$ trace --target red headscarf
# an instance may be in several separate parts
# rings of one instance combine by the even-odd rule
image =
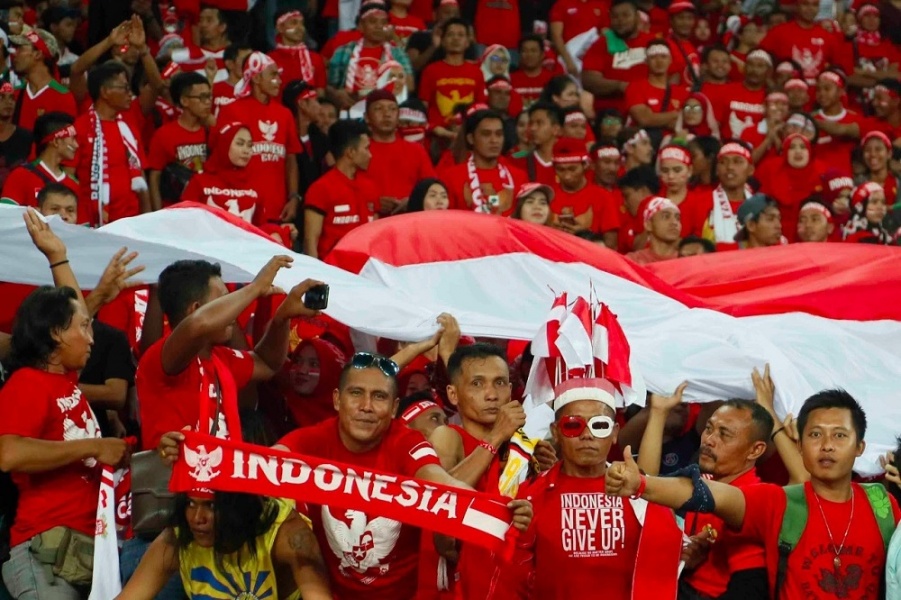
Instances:
[[[216,133],[211,140],[211,152],[204,165],[204,173],[214,175],[230,188],[235,189],[249,188],[251,173],[246,167],[238,167],[231,162],[229,155],[231,145],[238,132],[242,129],[250,131],[250,127],[242,122],[231,122],[218,127]]]
[[[290,356],[279,375],[279,387],[284,395],[286,406],[297,426],[302,427],[313,425],[336,415],[333,402],[332,393],[337,388],[341,371],[347,361],[345,353],[335,344],[322,338],[315,338],[300,342]],[[290,358],[299,355],[306,347],[312,347],[316,352],[319,363],[319,375],[317,384],[310,395],[302,395],[296,391],[292,383],[292,371],[295,363]]]
[[[688,101],[693,99],[699,102],[702,108],[702,118],[700,123],[695,126],[688,126],[684,124],[684,116],[681,110],[677,122],[676,130],[683,129],[689,133],[697,137],[704,137],[711,136],[719,138],[720,132],[713,110],[712,104],[708,97],[704,94],[700,92],[692,92],[682,104],[683,108]]]
[[[778,201],[781,213],[783,233],[793,242],[796,235],[799,207],[804,200],[816,192],[821,184],[820,174],[824,171],[816,161],[811,141],[799,133],[789,134],[783,141],[781,156],[767,160],[761,166],[756,176],[761,183],[761,191],[773,197]],[[808,151],[810,157],[806,166],[797,169],[788,163],[789,148],[794,140],[802,140]]]

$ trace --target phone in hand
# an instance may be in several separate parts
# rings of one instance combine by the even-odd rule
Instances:
[[[321,284],[311,288],[304,294],[303,303],[306,308],[313,310],[323,310],[327,308],[329,295],[329,286],[326,284]]]

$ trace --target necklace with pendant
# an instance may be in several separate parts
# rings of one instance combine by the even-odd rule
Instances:
[[[855,495],[852,487],[851,510],[848,523],[840,545],[836,549],[836,544],[827,520],[824,513],[818,494],[814,491],[814,496],[825,525],[833,551],[835,555],[833,562],[835,569],[838,570],[842,564],[840,556],[842,550],[844,546],[853,521],[854,509],[854,503]]]

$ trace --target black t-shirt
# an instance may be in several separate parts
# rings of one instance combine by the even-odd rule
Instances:
[[[33,138],[30,131],[17,127],[9,138],[4,141],[0,141],[0,190],[10,172],[19,165],[27,161],[32,146]]]
[[[134,386],[135,366],[126,335],[120,330],[95,319],[93,323],[93,332],[94,344],[88,361],[80,376],[79,383],[99,385],[105,384],[108,379],[122,379],[128,382],[129,387]],[[111,434],[109,421],[106,416],[106,410],[94,410],[95,414],[100,425],[103,436],[107,438]]]

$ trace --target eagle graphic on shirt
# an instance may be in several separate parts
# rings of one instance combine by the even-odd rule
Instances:
[[[259,129],[264,139],[268,142],[274,142],[278,129],[278,123],[275,121],[264,121],[260,120],[258,123]]]
[[[340,560],[339,569],[342,575],[357,579],[366,585],[390,570],[390,562],[384,561],[393,551],[401,533],[402,523],[383,517],[377,517],[370,520],[365,513],[353,510],[344,511],[343,519],[335,517],[327,506],[323,506],[321,510],[323,528],[331,551]]]
[[[461,96],[460,91],[455,89],[450,91],[450,95],[446,95],[440,92],[436,92],[436,102],[440,113],[443,117],[447,118],[452,116],[455,107],[461,104],[473,104],[475,97],[473,91],[465,96]]]
[[[824,58],[823,49],[818,49],[815,55],[809,48],[799,48],[793,45],[792,50],[792,59],[800,65],[805,78],[810,79],[815,79],[820,71],[820,66],[823,62]]]

